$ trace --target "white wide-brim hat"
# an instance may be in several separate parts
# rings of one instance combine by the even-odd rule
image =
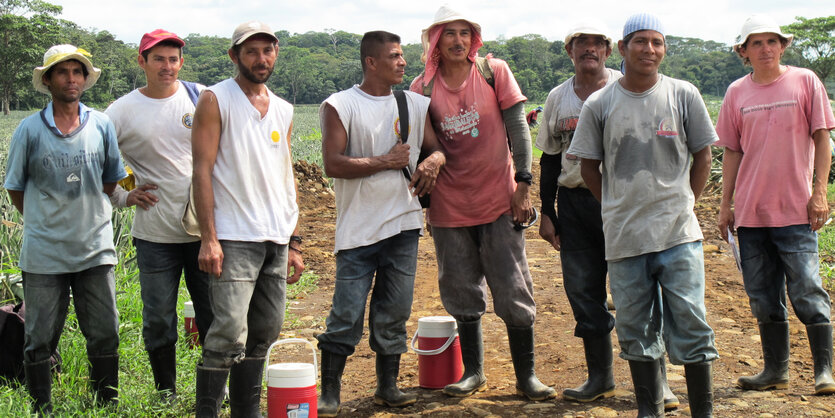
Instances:
[[[743,25],[734,45],[733,46],[733,50],[738,53],[741,46],[746,43],[749,36],[753,34],[769,33],[773,33],[788,40],[786,47],[790,46],[793,39],[793,35],[783,33],[780,27],[773,19],[768,16],[762,15],[753,15],[747,19]]]
[[[32,81],[35,90],[48,95],[52,95],[42,79],[43,75],[48,69],[61,62],[73,59],[82,63],[87,69],[88,73],[82,91],[86,91],[96,83],[101,73],[101,70],[93,66],[89,58],[92,55],[86,50],[67,44],[53,46],[44,53],[43,65],[34,69]]]
[[[473,26],[474,30],[481,34],[481,26],[459,12],[454,10],[447,5],[442,5],[435,14],[433,23],[426,28],[422,30],[421,41],[423,47],[424,55],[421,59],[425,62],[429,54],[428,50],[430,46],[429,34],[432,29],[437,26],[459,20],[468,22],[469,24]]]

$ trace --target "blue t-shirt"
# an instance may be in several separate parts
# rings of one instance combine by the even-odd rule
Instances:
[[[103,192],[103,183],[114,183],[127,176],[120,159],[114,126],[105,114],[79,105],[81,126],[67,136],[55,129],[51,103],[46,109],[24,119],[14,132],[8,153],[5,188],[24,192],[24,233],[19,265],[24,272],[43,274],[56,274],[78,272],[100,265],[116,264],[117,260],[113,239],[111,220],[112,207],[108,198]]]

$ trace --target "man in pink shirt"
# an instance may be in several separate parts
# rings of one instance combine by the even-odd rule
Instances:
[[[524,96],[505,62],[497,59],[477,57],[482,44],[479,25],[443,5],[436,14],[434,21],[422,34],[425,72],[413,81],[411,89],[431,97],[429,113],[440,144],[447,157],[445,169],[440,172],[432,197],[429,213],[439,266],[439,284],[442,301],[446,309],[457,321],[465,370],[461,380],[444,388],[446,395],[464,397],[486,388],[483,366],[483,348],[480,317],[486,312],[486,286],[490,287],[494,302],[494,310],[507,326],[511,353],[517,379],[517,393],[535,401],[555,397],[555,391],[538,380],[534,371],[534,335],[535,307],[531,277],[526,260],[523,226],[534,212],[529,199],[531,156],[531,142],[524,111]]]
[[[753,68],[752,73],[732,83],[725,96],[717,125],[718,145],[725,147],[723,162],[723,190],[718,226],[724,239],[735,227],[739,237],[743,278],[752,311],[758,322],[763,351],[764,370],[755,376],[738,378],[738,387],[751,390],[784,389],[788,387],[789,329],[787,320],[786,289],[798,318],[805,324],[814,361],[815,394],[835,394],[835,383],[832,377],[832,333],[829,296],[821,285],[816,231],[824,225],[830,214],[825,192],[831,163],[829,131],[835,127],[835,121],[825,88],[812,71],[780,64],[780,59],[792,40],[792,35],[782,33],[778,25],[768,17],[755,15],[746,20],[734,49],[746,64]]]

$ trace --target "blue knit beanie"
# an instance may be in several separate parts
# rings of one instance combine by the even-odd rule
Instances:
[[[645,13],[638,13],[640,14],[635,14],[629,17],[623,27],[623,38],[625,38],[632,33],[643,30],[653,30],[665,37],[665,33],[664,28],[659,18],[651,14]]]

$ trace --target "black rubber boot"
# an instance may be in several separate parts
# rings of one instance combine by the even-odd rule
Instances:
[[[110,356],[87,356],[90,363],[90,381],[95,394],[97,405],[102,406],[114,405],[118,403],[118,390],[119,380],[118,375],[119,355],[112,355]]]
[[[172,402],[176,397],[176,351],[175,346],[162,347],[149,352],[148,353],[151,367],[153,372],[155,388],[160,394],[163,401]]]
[[[833,381],[832,368],[833,348],[832,325],[829,323],[808,325],[806,328],[814,363],[815,391],[815,395],[827,395],[835,393],[835,381]]]
[[[615,386],[612,368],[613,356],[611,336],[607,333],[604,337],[583,338],[584,349],[588,370],[588,378],[580,387],[564,390],[563,395],[563,399],[580,402],[590,402],[600,398],[608,398],[614,396],[614,390]]]
[[[680,401],[672,391],[668,384],[667,380],[666,367],[665,357],[663,356],[659,358],[659,366],[661,371],[664,408],[665,411],[673,410],[679,407]]]
[[[518,395],[524,396],[533,401],[539,401],[555,397],[557,392],[552,388],[541,383],[535,374],[534,335],[534,331],[533,327],[513,327],[507,326],[510,349],[515,371],[517,382],[516,387]]]
[[[639,418],[648,417],[659,417],[664,416],[664,412],[662,378],[658,361],[638,361],[630,360],[629,364],[635,392]]]
[[[392,407],[404,407],[415,404],[417,398],[417,394],[405,393],[399,390],[396,384],[399,373],[400,354],[390,355],[385,355],[377,354],[376,361],[377,388],[374,395],[374,404]]]
[[[262,416],[260,410],[260,404],[265,357],[247,357],[230,368],[229,379],[229,394],[230,416],[233,418],[259,418]]]
[[[195,418],[213,418],[217,417],[220,409],[220,405],[226,390],[226,385],[227,379],[230,373],[230,369],[205,367],[200,363],[196,367],[196,403]]]
[[[752,377],[743,376],[738,379],[738,386],[743,389],[752,390],[787,389],[789,378],[788,370],[789,352],[789,327],[788,322],[771,322],[767,323],[760,323],[759,326],[763,356],[764,368],[762,372]]]
[[[340,404],[340,400],[341,380],[346,362],[347,356],[333,353],[325,350],[321,350],[321,382],[320,387],[321,393],[318,401],[317,410],[318,417],[336,417],[338,413]]]
[[[713,416],[713,383],[712,362],[701,362],[703,363],[687,364],[684,366],[688,395],[688,399],[692,418],[707,418]]]
[[[29,394],[33,398],[32,407],[32,412],[37,414],[39,417],[51,415],[52,411],[51,394],[52,379],[51,370],[51,360],[47,359],[36,363],[24,363],[24,367],[26,380],[26,384]]]
[[[486,378],[483,372],[483,346],[481,324],[481,319],[467,322],[457,321],[457,325],[461,348],[464,371],[462,377],[458,382],[448,385],[443,388],[443,393],[450,396],[461,397],[466,397],[471,395],[476,392],[482,391],[486,389]]]

